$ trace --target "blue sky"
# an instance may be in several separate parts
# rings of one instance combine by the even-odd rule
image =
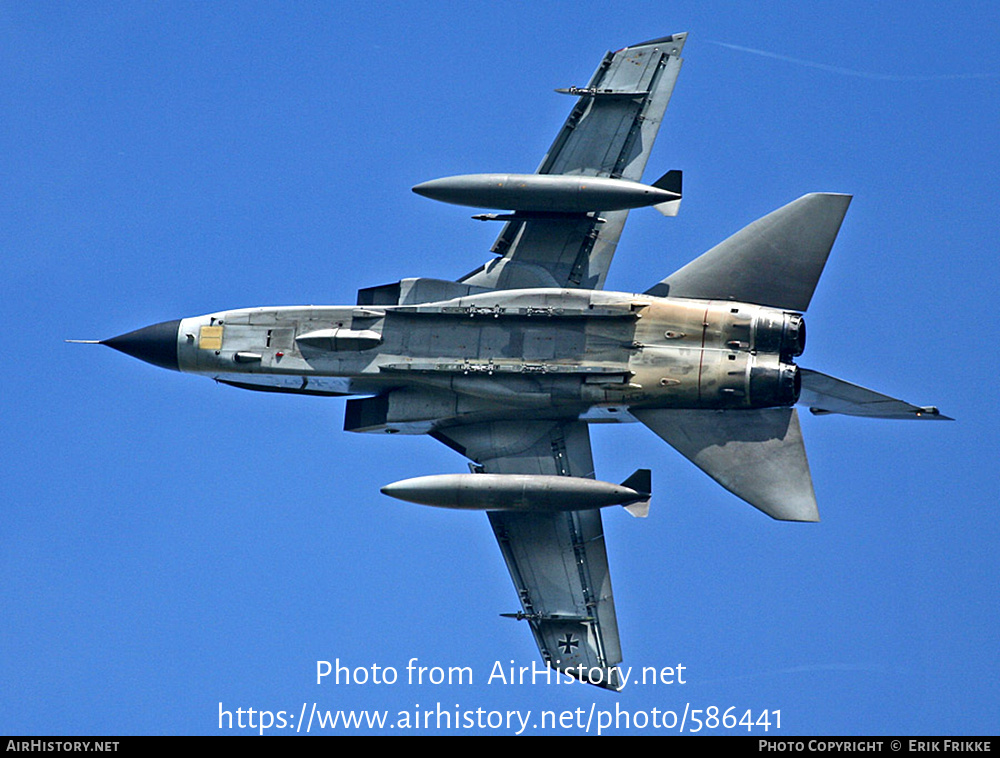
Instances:
[[[0,7],[0,241],[3,253],[0,306],[8,330],[7,369],[0,407],[3,508],[0,556],[0,732],[47,734],[216,734],[219,710],[348,710],[530,712],[533,734],[541,711],[597,711],[781,710],[781,734],[997,733],[998,643],[996,372],[992,354],[998,272],[999,10],[989,3],[632,3],[610,15],[607,3],[319,4],[8,3]],[[408,190],[421,181],[465,172],[533,172],[572,105],[553,88],[585,84],[605,50],[680,31],[690,32],[683,69],[646,176],[683,168],[686,198],[678,218],[632,212],[607,287],[640,292],[740,227],[808,191],[848,192],[856,196],[807,316],[810,342],[799,363],[916,403],[937,405],[957,422],[925,424],[808,416],[802,422],[823,521],[815,526],[775,523],[725,492],[640,425],[597,428],[592,435],[598,478],[619,482],[640,464],[654,469],[654,507],[645,523],[612,509],[604,517],[626,667],[685,666],[685,684],[632,686],[617,695],[581,685],[507,685],[488,681],[495,664],[529,666],[540,660],[526,625],[498,617],[518,603],[485,516],[408,505],[379,495],[379,486],[410,476],[464,471],[464,460],[432,440],[342,433],[343,400],[247,393],[153,367],[106,349],[66,345],[64,338],[105,338],[159,321],[243,306],[353,303],[356,289],[412,276],[455,278],[483,262],[499,226],[472,222],[469,209],[433,203]],[[337,660],[350,667],[394,667],[396,685],[315,683],[316,660]],[[405,685],[408,660],[425,667],[469,666],[473,684]],[[620,733],[674,731],[620,724]]]

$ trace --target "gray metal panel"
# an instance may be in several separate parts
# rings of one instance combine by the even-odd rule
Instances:
[[[578,102],[535,173],[595,176],[640,180],[679,72],[686,34],[679,34],[609,53],[579,97]],[[628,211],[602,213],[605,223],[590,221],[513,221],[506,224],[492,249],[512,265],[488,265],[462,278],[463,283],[500,289],[540,286],[555,286],[599,289],[603,287]],[[518,270],[522,267],[538,267],[550,273],[551,281],[546,282],[537,274]],[[609,90],[626,95],[586,94]]]
[[[941,414],[933,407],[920,407],[809,369],[800,369],[802,383],[799,404],[807,406],[815,414],[835,413],[847,415],[889,419],[953,420]]]
[[[797,413],[794,408],[770,408],[753,410],[722,410],[631,409],[632,414],[728,490],[775,519],[798,521],[819,521],[819,515]]]
[[[549,513],[527,513],[489,512],[489,518],[522,604],[523,614],[530,624],[542,657],[555,669],[568,672],[575,669],[590,673],[592,683],[615,689],[621,684],[616,671],[610,669],[622,660],[600,510]]]
[[[555,669],[576,675],[594,668],[591,683],[615,689],[619,686],[617,670],[611,670],[622,658],[600,510],[518,513],[491,511],[488,515],[522,605],[521,617],[528,621],[543,658]],[[594,478],[594,470],[587,425],[579,422],[498,422],[450,427],[434,435],[482,465],[487,473],[564,475]]]
[[[650,42],[632,46],[607,55],[593,76],[586,89],[639,93],[634,97],[596,97],[582,96],[535,173],[572,174],[606,176],[639,181],[673,90],[682,62],[680,55],[687,35],[683,33]]]
[[[657,284],[645,293],[656,296],[747,302],[800,311],[807,309],[814,291],[851,200],[851,195],[814,193],[802,197],[752,223]]]

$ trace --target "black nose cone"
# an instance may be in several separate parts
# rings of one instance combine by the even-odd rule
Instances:
[[[180,324],[180,319],[153,325],[102,341],[102,344],[149,363],[172,370],[179,370],[178,355],[178,332]]]

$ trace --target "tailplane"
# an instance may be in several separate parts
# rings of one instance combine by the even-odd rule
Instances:
[[[807,309],[814,291],[851,200],[850,194],[814,193],[804,196],[754,222],[647,290],[646,294],[657,296],[746,302],[798,311]]]
[[[710,410],[630,409],[633,415],[725,488],[773,518],[780,520],[815,522],[820,520],[796,409],[783,407],[752,410]]]

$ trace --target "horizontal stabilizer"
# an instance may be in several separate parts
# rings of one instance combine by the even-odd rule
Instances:
[[[807,406],[814,415],[821,415],[833,413],[848,415],[889,419],[911,419],[954,420],[942,414],[933,406],[917,406],[809,369],[799,369],[803,381],[798,403]]]
[[[704,410],[634,409],[630,412],[652,430],[728,490],[775,519],[814,522],[820,520],[797,414],[794,408],[778,408],[747,410]]]
[[[752,223],[651,288],[645,293],[655,296],[700,299],[732,300],[800,311],[807,309],[850,202],[851,195],[814,193],[804,196]]]

